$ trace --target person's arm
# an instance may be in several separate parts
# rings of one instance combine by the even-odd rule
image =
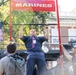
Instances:
[[[23,24],[22,22],[19,33],[19,38],[22,38],[23,34]]]
[[[68,51],[65,49],[63,45],[62,46],[62,47],[64,54],[67,59],[71,61],[72,59],[72,55],[70,55]]]
[[[2,75],[2,73],[0,71],[0,75]]]
[[[48,25],[46,25],[45,28],[46,28],[46,32],[45,36],[48,41],[48,36],[49,38],[48,33]]]

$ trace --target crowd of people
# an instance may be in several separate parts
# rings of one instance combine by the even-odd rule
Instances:
[[[24,43],[27,49],[27,58],[25,62],[25,59],[20,56],[16,54],[16,44],[15,42],[11,42],[7,45],[7,49],[2,57],[1,56],[0,63],[0,75],[47,75],[45,74],[50,75],[70,75],[70,71],[69,71],[68,67],[65,66],[65,63],[61,62],[63,61],[61,57],[59,56],[57,60],[57,64],[53,69],[51,68],[52,69],[47,69],[46,64],[47,66],[47,61],[45,60],[45,56],[43,51],[42,48],[42,44],[44,41],[48,41],[48,26],[46,26],[46,36],[38,36],[36,35],[36,31],[34,29],[30,30],[30,35],[28,36],[24,36],[23,33],[23,26],[22,24],[20,29],[19,36],[19,37]],[[76,67],[75,63],[76,61],[75,62],[76,56],[75,58],[76,54],[76,47],[73,48],[74,56],[71,56],[64,47],[65,46],[61,45],[65,56],[67,59],[73,62],[73,71],[74,73],[72,74],[76,75],[75,67]],[[12,66],[14,63],[14,67]]]

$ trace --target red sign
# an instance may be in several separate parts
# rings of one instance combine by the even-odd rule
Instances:
[[[55,1],[53,0],[11,0],[11,4],[12,10],[17,10],[26,11],[24,10],[33,11],[55,11]]]

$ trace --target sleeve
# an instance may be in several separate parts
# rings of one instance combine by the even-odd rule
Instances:
[[[30,38],[30,36],[24,36],[20,39],[24,42],[25,42],[29,39],[27,38]]]
[[[37,37],[39,38],[41,42],[47,41],[46,37],[42,36],[43,37]]]
[[[1,59],[0,62],[0,73],[3,73],[3,65]]]

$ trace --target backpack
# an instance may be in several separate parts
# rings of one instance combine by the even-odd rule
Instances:
[[[25,60],[21,57],[18,55],[11,55],[13,56],[9,55],[8,58],[9,56],[9,65],[8,63],[7,67],[5,71],[5,75],[24,75],[25,69]]]

